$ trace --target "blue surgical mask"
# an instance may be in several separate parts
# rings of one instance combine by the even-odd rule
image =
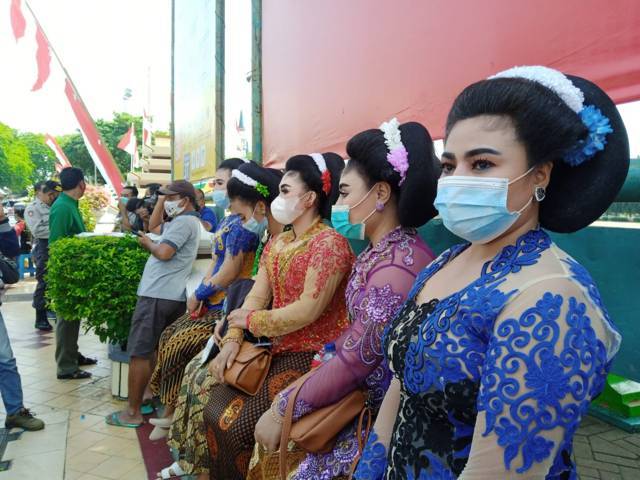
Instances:
[[[332,208],[331,217],[331,221],[333,228],[347,239],[360,240],[365,240],[365,223],[376,211],[375,209],[366,217],[360,222],[354,224],[350,222],[349,215],[350,210],[360,205],[368,197],[375,186],[374,185],[361,200],[351,207],[347,205],[334,205]]]
[[[262,239],[268,226],[268,222],[266,216],[262,221],[258,222],[253,215],[247,222],[242,225],[247,230],[257,235],[259,239]]]
[[[230,202],[226,190],[214,190],[212,195],[213,201],[217,207],[224,209],[228,209]]]
[[[128,204],[129,198],[125,197],[120,197],[120,202],[124,205]]]
[[[451,176],[439,178],[437,194],[434,204],[446,228],[456,235],[472,243],[485,244],[495,239],[508,230],[518,219],[523,211],[530,206],[533,200],[533,195],[523,208],[514,212],[508,211],[507,203],[509,186],[527,176],[534,169],[532,168],[519,177],[510,182],[508,178],[491,178],[467,176]]]

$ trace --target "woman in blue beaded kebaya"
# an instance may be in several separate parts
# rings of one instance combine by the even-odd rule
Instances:
[[[587,270],[554,244],[546,231],[574,232],[594,222],[614,200],[627,175],[630,150],[625,128],[613,102],[599,87],[586,80],[543,67],[517,67],[467,87],[456,99],[447,119],[442,168],[435,205],[445,226],[468,243],[450,248],[419,274],[404,306],[386,330],[383,344],[394,376],[355,474],[356,479],[576,479],[575,466],[571,460],[573,436],[592,399],[602,391],[610,365],[622,341]]]

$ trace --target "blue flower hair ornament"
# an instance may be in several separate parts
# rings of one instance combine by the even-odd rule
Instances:
[[[606,136],[613,132],[610,121],[598,108],[593,105],[588,105],[581,110],[578,114],[588,130],[588,134],[586,138],[582,140],[570,151],[565,155],[564,159],[565,163],[575,167],[588,160],[604,149],[607,143]]]

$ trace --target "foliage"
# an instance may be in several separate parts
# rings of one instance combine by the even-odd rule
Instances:
[[[4,124],[0,123],[0,187],[7,187],[15,192],[23,192],[27,186],[31,183],[31,175],[34,169],[34,165],[30,157],[28,148],[18,136],[16,131]]]
[[[78,206],[85,228],[87,232],[93,232],[95,228],[97,221],[97,217],[95,211],[91,207],[89,200],[83,197],[78,201]]]
[[[109,205],[109,196],[106,192],[104,186],[98,186],[87,184],[87,189],[84,194],[82,198],[86,199],[87,202],[92,210],[96,212],[105,208]]]
[[[84,319],[87,330],[93,330],[99,337],[102,342],[121,343],[126,342],[137,297],[136,293],[149,253],[139,246],[137,239],[132,236],[122,238],[106,237],[67,238],[56,241],[50,247],[50,259],[48,264],[47,295],[52,303],[54,311],[67,320],[78,321]]]
[[[109,205],[109,198],[103,186],[96,186],[88,184],[84,195],[79,201],[79,208],[85,227],[88,232],[93,232],[96,225],[99,212]]]
[[[45,135],[28,132],[18,134],[20,140],[24,143],[28,150],[32,163],[33,161],[34,168],[31,174],[31,182],[34,184],[39,181],[43,181],[51,179],[56,173],[55,165],[57,161],[54,153],[49,146],[45,145]]]
[[[122,137],[128,130],[133,122],[136,134],[137,142],[140,149],[142,138],[142,117],[137,116],[133,116],[127,113],[122,113],[114,112],[114,116],[112,120],[97,119],[96,126],[103,138],[108,149],[112,154],[117,165],[123,175],[129,171],[131,162],[130,155],[126,152],[117,148],[117,146]],[[90,176],[94,169],[93,162],[85,146],[84,141],[80,133],[71,134],[58,137],[58,142],[72,165],[83,169],[86,175]]]

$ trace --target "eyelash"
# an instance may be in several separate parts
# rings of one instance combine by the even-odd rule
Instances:
[[[472,166],[472,170],[478,170],[482,171],[487,170],[495,165],[494,163],[486,159],[478,159],[473,161]],[[442,162],[441,165],[443,174],[446,175],[450,174],[454,171],[456,167],[453,163],[449,162]],[[479,168],[479,164],[484,164],[484,168],[480,167]]]
[[[490,161],[486,159],[478,159],[473,162],[472,167],[473,169],[486,170],[496,165]],[[485,168],[478,168],[478,164],[479,164],[482,163],[486,164]]]

